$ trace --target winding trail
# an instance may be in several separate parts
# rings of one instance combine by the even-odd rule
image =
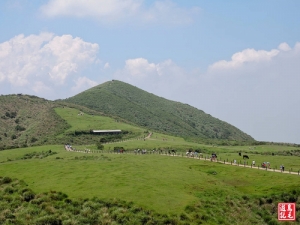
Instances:
[[[287,171],[283,171],[274,169],[263,168],[258,166],[254,166],[243,164],[236,163],[236,164],[230,162],[222,161],[211,161],[211,159],[210,158],[196,157],[190,157],[178,155],[171,155],[165,154],[163,155],[172,156],[176,156],[188,158],[199,160],[210,161],[213,163],[226,164],[226,165],[237,166],[241,167],[254,169],[258,170],[262,170],[271,172],[275,172],[289,174],[300,175],[300,171],[296,172]]]

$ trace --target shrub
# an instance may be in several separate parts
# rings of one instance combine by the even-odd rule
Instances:
[[[44,224],[51,225],[61,225],[62,223],[62,222],[59,218],[58,219],[56,215],[50,215],[52,216],[47,216],[41,217],[37,219],[35,224],[38,225],[46,225]]]
[[[27,129],[19,125],[18,124],[15,128],[16,131],[23,131]]]
[[[34,199],[35,195],[31,190],[27,190],[29,191],[24,192],[22,196],[23,196],[24,200],[27,202],[32,201],[30,200]]]
[[[7,184],[12,182],[12,179],[9,177],[4,177],[1,181],[2,184]]]
[[[97,142],[96,146],[97,144],[97,147],[98,150],[103,150],[104,148],[104,144],[103,146],[100,142]]]
[[[11,137],[12,140],[16,139],[17,137],[14,133]]]
[[[10,194],[14,193],[14,189],[11,187],[9,186],[5,188],[4,191],[5,193]]]
[[[37,141],[38,139],[36,137],[32,137],[30,140],[31,143],[33,143]]]

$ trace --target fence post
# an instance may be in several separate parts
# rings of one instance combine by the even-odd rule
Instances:
[[[224,163],[225,165],[225,161],[224,159]]]
[[[231,160],[231,164],[232,166],[232,162]]]

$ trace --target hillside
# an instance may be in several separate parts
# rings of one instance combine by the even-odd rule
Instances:
[[[66,123],[55,113],[54,108],[55,104],[53,102],[33,96],[23,95],[9,95],[5,96],[1,96],[0,99],[0,149],[23,147],[34,145],[38,145],[49,142],[49,139],[53,138],[57,134],[68,128],[68,124]]]
[[[202,111],[189,105],[178,102],[172,101],[156,96],[124,82],[114,80],[102,84],[87,90],[79,94],[65,100],[67,102],[85,106],[91,109],[102,112],[108,115],[117,116],[140,126],[147,127],[150,129],[175,135],[185,137],[196,137],[206,139],[232,140],[245,141],[254,140],[253,138],[237,128]]]
[[[0,96],[0,150],[22,147],[50,144],[64,144],[68,142],[74,144],[92,144],[99,142],[99,136],[90,134],[90,129],[122,129],[124,132],[120,135],[114,135],[110,139],[116,139],[129,138],[141,136],[146,132],[145,129],[134,126],[128,124],[120,118],[116,116],[112,118],[103,116],[103,113],[92,110],[88,108],[70,103],[49,101],[35,96],[23,95],[12,95]]]

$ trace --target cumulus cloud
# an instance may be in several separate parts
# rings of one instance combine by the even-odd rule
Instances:
[[[137,59],[132,59],[126,60],[125,65],[125,71],[131,76],[136,78],[141,77],[145,77],[157,72],[157,65],[156,65],[153,63],[149,63],[148,60],[147,60],[143,58],[135,58]]]
[[[287,51],[291,50],[291,48],[288,44],[284,42],[285,43],[281,43],[278,47],[279,50],[283,51]]]
[[[155,1],[153,5],[147,7],[144,0],[50,0],[49,2],[41,7],[41,13],[48,17],[67,16],[83,18],[94,18],[102,22],[120,22],[128,20],[132,21],[155,22],[174,24],[184,24],[192,22],[195,15],[199,12],[199,8],[195,7],[187,9],[179,7],[179,6],[170,0],[160,1]]]
[[[157,63],[150,62],[144,58],[126,59],[124,68],[118,71],[113,75],[114,79],[118,79],[123,81],[137,86],[145,90],[158,95],[169,99],[176,100],[174,93],[180,89],[184,84],[187,77],[187,72],[171,60],[170,59]]]
[[[231,69],[235,69],[240,67],[247,63],[255,62],[255,63],[267,61],[271,60],[274,57],[279,53],[279,50],[275,49],[271,50],[272,51],[258,50],[258,51],[254,49],[246,49],[241,52],[240,52],[233,54],[230,61],[222,60],[215,63],[209,67],[209,70],[216,70]]]
[[[79,92],[83,91],[97,85],[98,83],[89,79],[90,78],[84,77],[80,77],[75,80],[75,87],[74,85],[71,89],[76,95]]]
[[[27,87],[31,90],[38,94],[43,90],[45,90],[46,84],[48,88],[53,88],[57,86],[65,85],[70,82],[69,78],[80,75],[77,73],[88,65],[93,63],[97,60],[96,56],[99,48],[98,44],[88,43],[77,37],[75,38],[70,35],[55,36],[54,34],[45,32],[38,35],[33,35],[25,36],[21,34],[7,41],[0,44],[0,85],[6,83],[11,86]]]

